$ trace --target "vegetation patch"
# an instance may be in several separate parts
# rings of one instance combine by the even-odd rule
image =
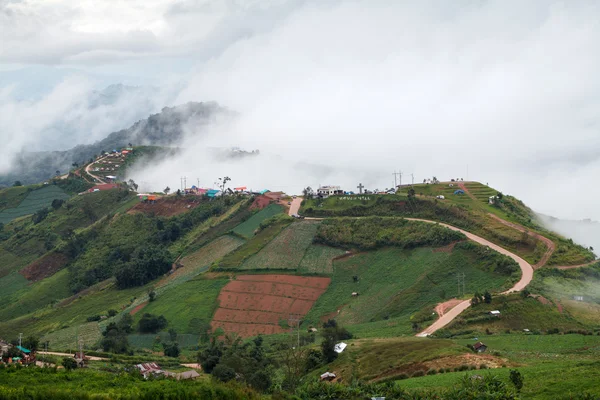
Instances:
[[[7,223],[17,218],[27,215],[34,214],[40,210],[45,209],[51,206],[53,200],[57,199],[62,200],[67,200],[70,196],[57,186],[53,185],[47,185],[39,189],[29,192],[19,205],[13,208],[6,208],[0,211],[0,223]]]
[[[439,225],[434,225],[426,223],[397,218],[368,217],[359,219],[343,218],[325,220],[319,228],[315,237],[315,242],[335,247],[356,248],[363,250],[369,250],[386,246],[395,246],[403,248],[412,248],[422,246],[443,246],[466,238],[462,233],[454,231]]]
[[[20,272],[28,281],[37,281],[43,279],[52,275],[67,265],[69,258],[65,255],[54,251],[47,254],[25,267]]]
[[[259,252],[246,260],[242,266],[242,269],[297,269],[302,260],[307,249],[311,244],[320,222],[321,221],[304,221],[293,223],[286,228],[276,237],[271,241]]]
[[[347,253],[344,250],[327,246],[315,244],[311,244],[307,249],[298,267],[298,273],[317,274],[333,274],[333,260],[338,257],[342,256]]]
[[[283,206],[276,204],[271,204],[266,207],[253,215],[244,222],[234,228],[233,231],[236,234],[248,239],[252,238],[262,222],[267,219],[272,217],[277,214],[283,212]]]

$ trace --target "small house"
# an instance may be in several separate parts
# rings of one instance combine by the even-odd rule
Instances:
[[[222,192],[220,190],[216,189],[211,189],[207,190],[206,194],[209,198],[213,198],[218,197],[220,196]]]
[[[194,370],[191,370],[176,374],[175,377],[178,380],[184,380],[195,379],[199,377],[200,375],[199,373]]]
[[[580,295],[575,295],[574,297],[573,295],[573,299],[576,301],[577,301],[581,302],[584,301],[584,297]]]
[[[331,381],[335,379],[336,377],[336,375],[334,373],[326,372],[325,373],[320,375],[321,382],[322,381]]]
[[[317,190],[317,195],[321,197],[326,197],[334,195],[343,195],[344,191],[338,186],[326,185],[328,186],[320,186]]]
[[[474,344],[473,347],[474,350],[479,353],[485,352],[487,350],[487,346],[483,343],[482,342],[478,342]]]
[[[498,310],[494,310],[489,312],[489,315],[499,317],[501,314],[502,313]]]
[[[445,196],[443,195],[437,195],[436,198],[439,199],[444,200],[445,198]]]
[[[347,346],[347,344],[343,342],[340,342],[334,346],[334,351],[339,354],[343,352]]]
[[[463,190],[459,189],[455,191],[454,194],[455,195],[463,195],[466,193]]]
[[[313,327],[309,327],[307,331],[310,333],[316,333],[318,331],[317,328]]]
[[[490,196],[488,202],[490,205],[494,205],[496,202],[497,196],[493,195],[495,196]]]
[[[359,295],[359,293],[357,292],[352,292],[352,297],[358,297]]]

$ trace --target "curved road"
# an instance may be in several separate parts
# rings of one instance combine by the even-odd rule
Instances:
[[[500,253],[510,257],[518,263],[522,273],[521,279],[510,289],[501,294],[507,294],[523,290],[529,284],[533,278],[533,267],[523,259],[515,254],[485,239],[466,231],[447,224],[437,222],[423,219],[410,218],[406,218],[407,220],[423,222],[427,223],[438,224],[452,230],[463,233],[469,239],[480,244],[487,246]],[[470,300],[465,300],[457,305],[438,319],[436,322],[420,333],[416,336],[424,337],[430,335],[448,324],[453,320],[461,313],[470,306]]]

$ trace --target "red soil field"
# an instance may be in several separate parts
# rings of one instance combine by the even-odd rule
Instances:
[[[257,196],[249,208],[250,210],[259,209],[259,210],[264,208],[270,204],[271,200],[269,197],[262,195],[258,196]]]
[[[306,315],[320,295],[324,293],[330,282],[330,278],[312,277],[304,277],[288,275],[239,275],[237,279],[228,283],[221,291],[219,298],[220,307],[216,311],[211,324],[213,329],[221,328],[227,333],[236,333],[243,337],[254,336],[260,334],[271,334],[285,332],[285,329],[279,326],[280,321],[287,321],[291,314]]]
[[[23,268],[20,272],[28,281],[37,281],[53,275],[69,263],[69,259],[66,255],[59,253],[53,252],[47,254]]]

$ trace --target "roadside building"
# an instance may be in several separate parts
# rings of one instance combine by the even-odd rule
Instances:
[[[478,342],[474,344],[473,347],[474,350],[479,353],[485,352],[487,350],[487,346],[483,343],[482,342]]]
[[[327,185],[325,186],[320,186],[317,190],[317,195],[321,197],[326,197],[334,195],[343,195],[344,191],[340,188],[340,186]]]

